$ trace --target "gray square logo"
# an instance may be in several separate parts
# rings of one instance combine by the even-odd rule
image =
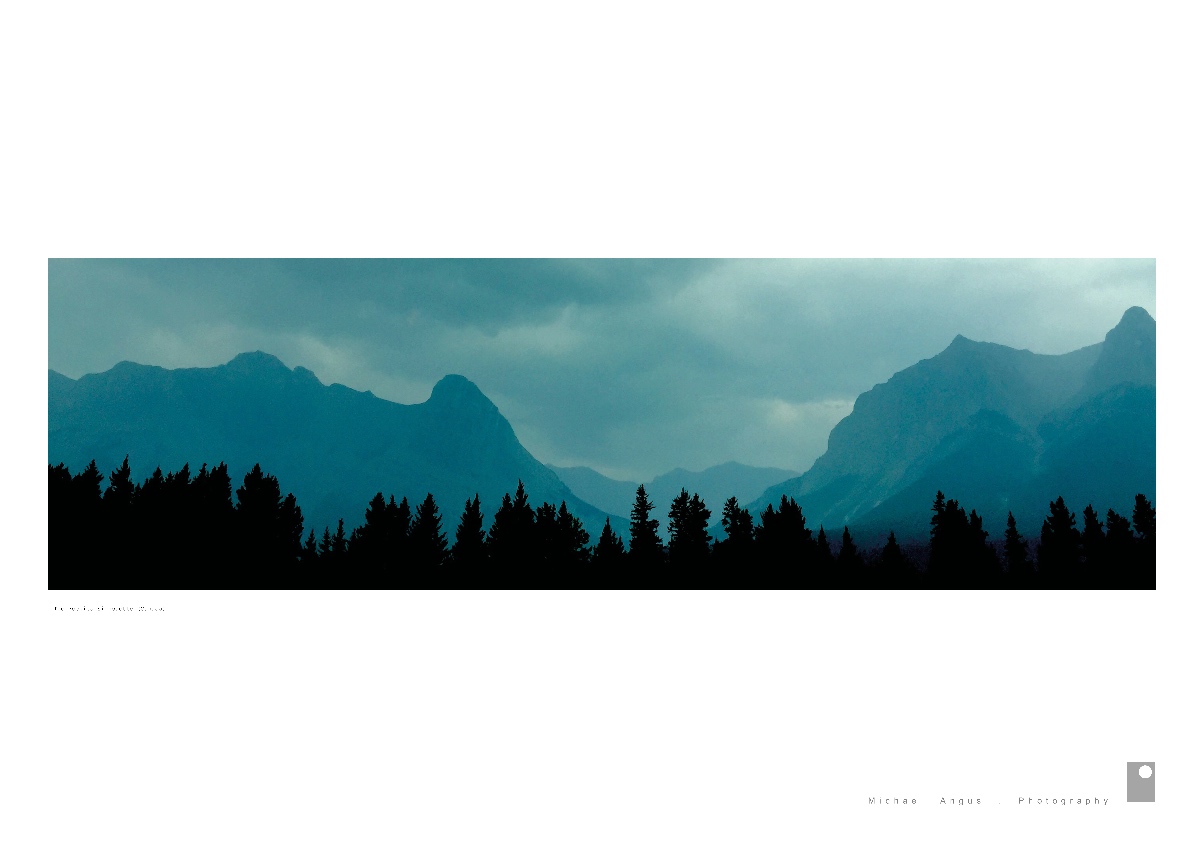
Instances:
[[[1127,763],[1127,802],[1155,802],[1155,775],[1156,767],[1154,762],[1139,761]]]

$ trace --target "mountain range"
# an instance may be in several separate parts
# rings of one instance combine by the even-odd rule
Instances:
[[[663,522],[671,501],[680,494],[681,489],[700,494],[713,514],[712,529],[719,531],[721,507],[730,496],[737,497],[740,503],[747,503],[757,498],[769,487],[795,476],[795,472],[785,469],[749,466],[734,462],[728,462],[697,472],[678,468],[656,477],[644,484],[649,498],[659,511],[654,514]],[[563,467],[548,465],[572,491],[585,500],[610,513],[629,514],[639,482],[612,479],[588,467]]]
[[[437,383],[426,403],[402,405],[339,384],[325,385],[306,367],[289,368],[271,354],[244,353],[217,367],[173,369],[122,362],[107,371],[74,379],[49,371],[49,459],[77,471],[93,458],[105,475],[128,457],[136,480],[146,479],[155,469],[177,470],[187,461],[195,473],[201,462],[227,462],[235,486],[255,463],[279,478],[282,491],[294,493],[305,514],[305,526],[318,532],[344,518],[348,530],[362,523],[367,503],[376,492],[408,498],[413,507],[432,492],[442,513],[443,525],[451,543],[465,501],[478,493],[488,523],[506,493],[513,493],[520,479],[532,505],[566,503],[596,541],[608,515],[575,496],[556,475],[527,452],[495,405],[467,378],[450,374]],[[628,512],[611,517],[613,529],[628,538]]]
[[[992,539],[1001,538],[1010,509],[1025,537],[1037,537],[1050,501],[1060,496],[1078,514],[1090,503],[1103,519],[1109,507],[1128,518],[1137,492],[1155,499],[1156,322],[1143,308],[1132,307],[1101,343],[1060,355],[1042,355],[958,336],[943,352],[903,370],[858,397],[852,412],[832,429],[827,450],[806,473],[773,486],[749,507],[754,515],[786,495],[798,500],[811,526],[823,525],[827,531],[849,525],[860,541],[877,542],[891,529],[902,539],[928,540],[930,509],[937,490],[979,512]]]
[[[733,494],[755,516],[785,495],[798,500],[812,528],[822,525],[834,540],[848,524],[860,544],[876,544],[893,529],[901,540],[927,541],[931,503],[938,490],[981,514],[992,539],[1000,539],[1009,510],[1025,537],[1036,537],[1051,500],[1061,496],[1077,514],[1090,502],[1103,518],[1109,507],[1128,517],[1136,493],[1155,499],[1155,321],[1144,309],[1133,307],[1100,343],[1061,355],[1044,355],[958,336],[940,353],[899,372],[859,396],[851,413],[830,432],[827,451],[804,473],[727,463],[695,473],[676,468],[646,485],[665,537],[668,505],[682,488],[705,499],[718,532],[721,506]],[[256,462],[297,496],[309,528],[360,524],[367,503],[377,491],[416,503],[432,492],[451,540],[465,500],[478,494],[488,519],[521,479],[534,506],[565,501],[596,541],[606,519],[627,540],[635,482],[610,479],[588,468],[544,466],[523,447],[501,412],[469,379],[453,374],[440,380],[425,403],[404,406],[340,384],[325,385],[306,367],[289,368],[273,355],[254,351],[217,367],[169,369],[127,362],[77,380],[49,371],[49,459],[77,471],[94,458],[103,474],[117,467],[127,454],[137,480],[189,464],[226,462],[236,482]]]

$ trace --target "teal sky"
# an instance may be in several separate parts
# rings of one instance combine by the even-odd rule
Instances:
[[[339,382],[404,404],[424,401],[435,381],[448,372],[473,379],[511,421],[520,439],[542,462],[589,466],[624,479],[645,479],[678,466],[696,470],[729,460],[803,470],[824,450],[830,428],[851,410],[854,398],[896,371],[943,350],[956,335],[1057,354],[1101,341],[1127,307],[1139,304],[1155,316],[1155,262],[1149,260],[53,260],[49,264],[49,367],[73,377],[109,368],[122,359],[168,367],[215,366],[248,349],[272,352],[290,366],[308,366],[325,382]]]

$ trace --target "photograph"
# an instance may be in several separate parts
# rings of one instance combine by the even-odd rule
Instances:
[[[1154,589],[1155,585],[1155,264],[1152,260],[51,260],[49,264],[49,587],[72,589],[637,589]]]

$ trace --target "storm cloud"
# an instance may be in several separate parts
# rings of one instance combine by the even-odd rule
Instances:
[[[523,443],[542,461],[560,465],[585,464],[623,479],[646,479],[675,467],[701,469],[727,460],[805,470],[824,449],[830,428],[850,411],[857,395],[902,369],[945,348],[957,334],[1045,353],[1061,353],[1101,341],[1130,305],[1156,312],[1154,260],[51,260],[49,267],[49,367],[74,378],[128,360],[168,367],[212,366],[247,350],[262,350],[311,369],[325,382],[338,382],[403,403],[422,402],[442,375],[459,372],[476,382],[510,420]]]

